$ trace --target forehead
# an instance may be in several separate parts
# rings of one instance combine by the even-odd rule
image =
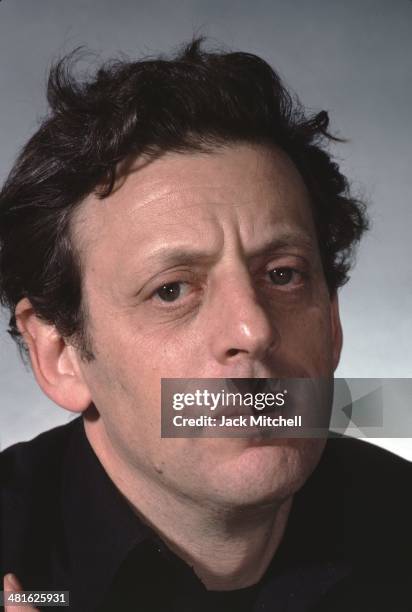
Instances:
[[[273,232],[299,231],[314,241],[315,235],[307,190],[299,173],[291,161],[282,151],[265,147],[239,144],[220,148],[208,153],[168,153],[152,161],[139,159],[130,164],[110,196],[102,200],[93,195],[88,196],[76,211],[72,221],[73,238],[80,251],[85,268],[89,265],[97,266],[102,259],[106,259],[106,266],[110,267],[108,255],[114,265],[140,257],[148,251],[167,244],[178,247],[180,243],[203,244],[217,248],[236,234],[238,240],[258,249],[260,240],[267,240]]]

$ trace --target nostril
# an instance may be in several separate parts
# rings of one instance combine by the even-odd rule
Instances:
[[[229,349],[227,353],[229,357],[235,356],[239,351],[238,349],[232,348],[233,349]]]

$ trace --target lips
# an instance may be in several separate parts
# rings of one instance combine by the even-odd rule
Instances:
[[[226,385],[225,393],[241,393],[243,398],[247,394],[254,396],[259,393],[270,393],[277,394],[282,388],[281,379],[253,378],[230,378],[226,379]],[[223,415],[229,418],[239,416],[246,416],[265,413],[265,414],[279,413],[279,409],[276,405],[272,406],[266,406],[264,411],[255,409],[254,405],[245,405],[242,401],[242,405],[238,404],[225,406],[220,403],[214,411],[214,416],[219,417]]]
[[[229,378],[228,381],[229,385],[233,385],[237,390],[238,392],[245,393],[250,393],[254,394],[258,392],[263,392],[266,387],[267,390],[267,379],[257,378]]]

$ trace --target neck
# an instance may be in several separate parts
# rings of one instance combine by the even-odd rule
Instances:
[[[85,429],[89,442],[108,475],[139,517],[158,533],[171,550],[191,566],[208,590],[234,590],[248,587],[258,582],[263,575],[279,545],[285,530],[292,502],[292,496],[278,503],[243,507],[228,507],[211,503],[207,500],[196,500],[180,495],[127,465],[114,450],[107,438],[100,436],[98,428],[85,421]]]
[[[217,512],[211,509],[197,507],[191,511],[187,508],[177,508],[173,518],[173,529],[163,528],[162,532],[165,540],[171,549],[193,567],[194,571],[209,590],[233,590],[248,587],[258,582],[264,573],[277,549],[284,533],[291,505],[292,497],[276,507],[269,505],[258,508],[237,509],[230,511]],[[176,516],[183,517],[176,526]],[[166,521],[170,521],[170,517],[166,517]]]

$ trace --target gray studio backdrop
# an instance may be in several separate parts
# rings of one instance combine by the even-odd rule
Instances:
[[[222,42],[231,48],[260,54],[275,67],[308,107],[314,110],[328,109],[336,134],[347,138],[348,142],[334,147],[335,155],[357,191],[370,202],[373,227],[358,253],[358,263],[350,282],[340,293],[341,309],[345,338],[342,360],[337,375],[343,377],[412,377],[412,209],[410,180],[412,129],[412,2],[408,0],[261,0],[150,0],[0,0],[0,178],[4,179],[18,150],[32,133],[45,110],[45,86],[47,70],[53,58],[83,43],[106,58],[121,51],[133,56],[169,50],[199,32],[210,36],[213,44]],[[0,444],[3,448],[16,441],[29,439],[39,432],[69,420],[71,415],[51,403],[38,389],[31,373],[23,368],[14,345],[5,332],[7,316],[3,311],[0,330]],[[412,439],[375,440],[412,460]]]

